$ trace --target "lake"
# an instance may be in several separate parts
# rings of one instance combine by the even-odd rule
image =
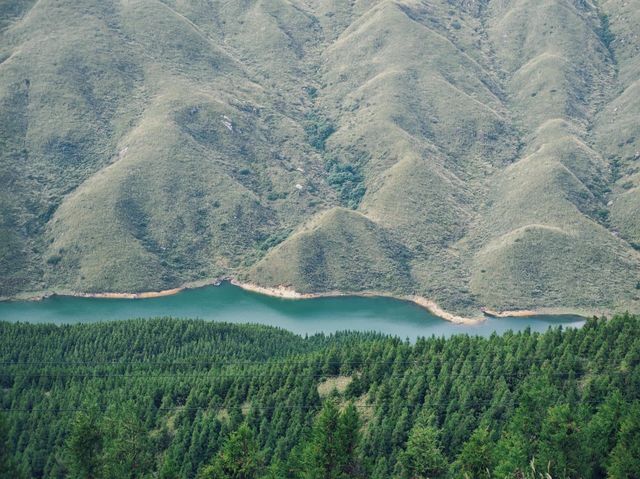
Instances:
[[[459,325],[441,319],[412,303],[389,298],[359,297],[342,297],[293,300],[270,297],[247,291],[227,283],[221,285],[186,290],[171,296],[143,299],[105,299],[62,296],[53,296],[41,301],[22,301],[0,302],[0,319],[13,322],[50,323],[63,324],[164,316],[201,319],[234,323],[255,323],[280,327],[301,335],[323,332],[330,333],[343,330],[374,331],[406,338],[414,339],[420,336],[448,336],[459,333],[487,336],[495,332],[499,334],[510,329],[521,330],[529,327],[534,331],[545,331],[550,326],[580,327],[585,320],[577,316],[544,316],[521,318],[489,318],[478,325]]]

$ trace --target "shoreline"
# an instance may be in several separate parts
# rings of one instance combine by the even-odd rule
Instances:
[[[185,286],[166,290],[135,293],[116,293],[112,292],[98,293],[81,293],[77,292],[72,294],[71,296],[76,297],[109,299],[146,299],[173,295],[185,290]]]
[[[525,317],[534,316],[541,313],[539,313],[533,310],[526,310],[504,311],[497,311],[487,308],[483,308],[482,310],[485,315],[489,317],[499,318],[512,317]]]
[[[390,298],[413,303],[439,318],[456,324],[477,325],[491,318],[524,318],[534,316],[563,315],[580,317],[585,319],[595,315],[613,315],[612,311],[593,312],[574,308],[541,308],[533,310],[528,309],[496,311],[485,307],[480,308],[482,316],[472,317],[458,316],[443,309],[434,301],[418,295],[403,295],[377,291],[346,292],[334,291],[319,293],[301,293],[285,286],[271,287],[266,287],[247,282],[243,282],[228,278],[224,280],[247,291],[284,299],[308,299],[332,297],[377,297]]]
[[[90,293],[64,290],[54,291],[48,291],[40,293],[26,293],[13,297],[4,297],[0,298],[0,302],[7,301],[40,301],[54,296],[105,299],[147,299],[174,295],[189,289],[195,289],[208,286],[218,286],[228,278],[221,279],[189,283],[178,287],[165,290],[136,292],[106,292]]]
[[[448,312],[439,307],[435,302],[426,298],[415,295],[398,295],[390,293],[373,291],[351,292],[332,291],[320,293],[300,293],[291,288],[283,286],[273,287],[266,287],[258,285],[254,283],[246,283],[238,281],[234,279],[228,279],[230,283],[246,291],[284,299],[306,299],[340,297],[378,297],[391,298],[403,301],[409,301],[425,309],[430,313],[444,320],[457,324],[475,325],[487,320],[484,316],[475,318],[459,316]]]
[[[566,308],[544,308],[536,310],[510,310],[498,311],[484,307],[479,309],[483,315],[475,317],[467,317],[454,314],[443,309],[434,301],[418,295],[400,295],[387,292],[373,291],[350,292],[334,291],[315,293],[301,293],[289,287],[283,285],[275,287],[267,287],[249,282],[242,282],[232,277],[223,277],[217,279],[190,283],[174,288],[165,290],[130,293],[131,292],[110,292],[88,293],[70,291],[48,292],[20,298],[1,298],[0,301],[39,301],[54,296],[61,296],[103,299],[148,299],[174,295],[186,290],[210,286],[220,286],[223,282],[227,282],[246,291],[277,298],[293,300],[340,297],[382,297],[411,302],[426,310],[431,314],[441,319],[455,324],[474,325],[480,324],[490,318],[513,318],[562,314],[588,317],[594,315],[583,311],[579,312]]]

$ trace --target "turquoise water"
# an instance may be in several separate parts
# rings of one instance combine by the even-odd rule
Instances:
[[[142,317],[170,316],[184,318],[197,318],[235,323],[256,323],[284,328],[298,334],[330,333],[343,330],[374,331],[412,339],[421,336],[448,336],[459,333],[487,336],[494,332],[501,333],[509,329],[522,330],[528,327],[535,331],[544,331],[550,326],[560,325],[578,327],[584,323],[582,318],[575,316],[542,316],[538,317],[489,319],[478,325],[458,325],[441,319],[412,303],[388,298],[350,297],[324,298],[301,300],[289,300],[259,295],[225,283],[220,286],[186,290],[175,295],[148,299],[104,299],[54,296],[41,301],[0,302],[0,320],[39,323],[81,323]]]

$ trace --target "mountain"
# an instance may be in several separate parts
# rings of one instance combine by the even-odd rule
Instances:
[[[497,310],[528,309],[585,311],[640,310],[640,0],[537,0],[263,0],[226,2],[215,0],[7,0],[0,7],[0,297],[17,297],[44,291],[85,292],[161,290],[227,276],[268,287],[286,285],[302,292],[378,291],[425,296],[451,312],[478,316],[481,306]]]

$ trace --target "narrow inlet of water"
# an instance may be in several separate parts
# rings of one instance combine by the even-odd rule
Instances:
[[[20,301],[0,302],[0,320],[15,322],[68,324],[165,316],[181,318],[196,318],[213,321],[235,323],[255,323],[283,328],[301,335],[349,330],[356,331],[375,331],[400,337],[414,339],[421,336],[448,336],[461,333],[485,336],[510,330],[518,331],[529,328],[533,331],[545,331],[551,326],[580,327],[584,322],[583,318],[576,316],[552,316],[548,315],[520,318],[489,318],[478,325],[461,325],[448,322],[409,302],[379,297],[344,297],[292,300],[271,297],[249,292],[227,283],[221,285],[186,290],[171,296],[143,299],[108,299],[55,296],[39,301]]]

